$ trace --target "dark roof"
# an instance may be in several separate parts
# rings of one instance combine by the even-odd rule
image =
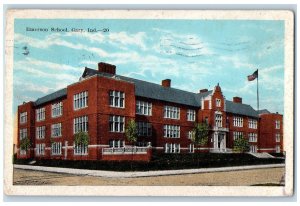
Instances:
[[[159,100],[170,102],[197,107],[200,107],[201,103],[201,98],[206,96],[213,92],[211,91],[202,94],[198,94],[181,90],[174,88],[164,87],[158,84],[148,82],[131,78],[126,77],[117,75],[121,80],[129,81],[134,83],[135,85],[135,92],[136,96],[144,97]]]
[[[226,101],[226,112],[227,112],[240,115],[249,116],[253,117],[258,118],[258,112],[251,107],[250,105],[239,103],[235,103],[231,101],[227,100]]]
[[[52,101],[59,98],[63,97],[67,95],[67,88],[65,88],[60,90],[59,90],[55,92],[45,96],[37,99],[34,103],[35,106],[38,106],[44,104],[44,103]]]
[[[261,114],[270,114],[270,111],[266,110],[268,109],[264,109],[262,110],[258,110],[258,113]]]
[[[212,90],[204,93],[194,93],[181,90],[174,88],[170,88],[161,86],[161,85],[128,77],[100,72],[96,70],[88,68],[86,68],[82,76],[83,77],[91,76],[96,75],[107,77],[114,77],[121,80],[134,83],[135,85],[135,95],[137,96],[149,98],[159,100],[170,102],[197,107],[200,107],[201,103],[201,98],[205,97],[212,93]]]

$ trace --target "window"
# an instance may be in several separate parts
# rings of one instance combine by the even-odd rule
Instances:
[[[63,107],[62,102],[60,102],[58,103],[52,104],[52,117],[57,117],[62,115]]]
[[[189,153],[194,153],[194,144],[189,144]]]
[[[170,143],[166,143],[165,146],[165,153],[180,153],[180,144]]]
[[[136,142],[136,146],[141,147],[147,147],[151,146],[151,142],[146,142],[142,141],[144,142]]]
[[[257,142],[257,134],[255,133],[250,133],[248,134],[249,140],[249,142]]]
[[[233,132],[233,139],[235,140],[239,138],[243,137],[243,132]]]
[[[36,144],[36,155],[44,155],[45,153],[45,144],[44,143],[42,144]]]
[[[62,127],[61,123],[59,123],[51,125],[51,137],[60,137],[61,135],[61,131]]]
[[[218,127],[222,127],[222,114],[215,114],[215,126]]]
[[[148,136],[146,137],[152,136],[152,125],[151,123],[143,122],[137,122],[138,134],[138,136]]]
[[[41,127],[36,127],[36,137],[37,139],[41,139],[45,138],[45,126],[39,126]]]
[[[110,106],[115,107],[124,108],[125,106],[124,102],[125,98],[125,96],[124,92],[118,91],[110,91],[109,94],[109,102]]]
[[[60,142],[53,142],[51,145],[51,154],[54,155],[61,155],[62,151],[61,153],[62,147],[62,143]]]
[[[250,145],[250,152],[255,153],[257,153],[257,146],[255,145]]]
[[[26,150],[24,150],[20,149],[20,155],[26,155]]]
[[[136,101],[136,114],[151,116],[152,114],[152,103],[141,101]]]
[[[180,108],[176,107],[169,106],[165,106],[164,109],[164,118],[176,119],[180,119]]]
[[[280,145],[278,145],[274,148],[276,149],[276,153],[280,153],[281,150]]]
[[[205,122],[208,126],[209,124],[208,117],[205,117],[204,123]]]
[[[74,95],[74,100],[73,104],[75,105],[73,105],[74,109],[75,110],[87,107],[88,105],[88,93],[89,92],[85,91]]]
[[[36,110],[36,121],[40,121],[45,120],[45,108],[40,108]]]
[[[79,132],[88,132],[88,116],[80,116],[82,117],[78,117],[74,119],[74,134],[78,133]]]
[[[196,111],[194,110],[189,110],[191,109],[187,110],[187,120],[190,121],[195,121]]]
[[[180,126],[174,125],[164,125],[164,137],[169,138],[180,138]]]
[[[243,127],[243,118],[241,117],[234,117],[233,120],[233,126],[238,127]]]
[[[193,133],[193,131],[189,131],[188,134],[188,139],[192,139]]]
[[[125,117],[121,116],[110,116],[109,119],[109,126],[110,132],[124,132],[125,122]]]
[[[114,148],[118,148],[125,147],[125,141],[123,140],[109,140],[109,147]]]
[[[23,124],[27,122],[27,112],[22,112],[24,113],[20,113],[20,124]]]
[[[23,138],[27,138],[27,129],[20,129],[19,133],[20,135],[20,140],[25,139]]]
[[[280,134],[278,132],[276,135],[276,142],[280,142]]]
[[[216,99],[216,107],[221,107],[221,99]]]
[[[87,145],[77,144],[78,145],[74,145],[74,155],[87,155],[88,153],[88,147]]]
[[[276,129],[280,129],[280,122],[281,121],[277,120],[275,122],[275,127]]]
[[[257,129],[257,120],[253,119],[249,119],[248,123],[250,124],[248,126],[250,127],[248,128]]]

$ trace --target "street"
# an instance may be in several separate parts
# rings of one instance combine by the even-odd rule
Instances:
[[[106,185],[111,186],[239,186],[262,185],[280,185],[284,172],[284,167],[278,168],[257,169],[225,172],[217,172],[194,174],[174,175],[150,177],[130,178],[111,178],[99,177],[85,176],[66,174],[45,172],[19,169],[14,169],[14,185],[59,185],[98,186]]]

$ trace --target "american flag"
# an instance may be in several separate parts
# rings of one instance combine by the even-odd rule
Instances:
[[[256,79],[258,76],[258,70],[257,70],[251,75],[247,76],[248,80],[248,81],[252,81]]]

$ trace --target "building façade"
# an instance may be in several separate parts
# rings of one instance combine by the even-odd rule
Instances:
[[[80,159],[91,160],[125,160],[134,151],[134,160],[150,160],[152,151],[160,153],[226,152],[232,152],[234,139],[242,136],[248,139],[250,147],[250,152],[283,152],[283,116],[279,114],[274,114],[265,110],[257,112],[249,105],[243,103],[241,97],[234,97],[232,101],[226,99],[218,83],[213,90],[201,89],[198,93],[194,93],[172,88],[170,79],[162,80],[161,85],[127,77],[116,74],[116,66],[100,62],[97,71],[86,67],[79,81],[51,94],[18,106],[18,131],[17,158],[61,159],[76,160]],[[210,128],[208,144],[202,146],[195,146],[191,140],[191,132],[197,122],[207,122]],[[130,119],[134,119],[137,124],[139,137],[134,148],[125,138],[125,127]],[[74,145],[74,134],[84,130],[89,136],[89,146]],[[30,138],[31,146],[27,151],[20,149],[20,141],[26,137]]]

